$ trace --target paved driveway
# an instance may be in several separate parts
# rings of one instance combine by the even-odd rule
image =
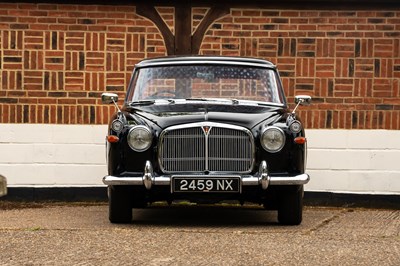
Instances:
[[[134,223],[126,225],[116,225],[108,223],[107,214],[107,205],[46,204],[22,207],[13,202],[15,208],[10,209],[0,208],[0,265],[381,265],[400,265],[400,210],[345,209],[339,208],[305,208],[303,222],[299,227],[281,226],[277,223],[276,213],[253,207],[242,208],[214,207],[165,207],[142,210],[134,210]]]

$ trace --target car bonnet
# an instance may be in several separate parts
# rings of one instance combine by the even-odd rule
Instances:
[[[236,125],[245,127],[249,129],[266,120],[268,124],[275,122],[285,113],[286,109],[282,107],[272,106],[258,106],[223,104],[224,105],[214,104],[193,104],[177,105],[173,104],[169,105],[160,105],[140,106],[126,109],[133,115],[137,115],[155,124],[163,129],[175,125],[209,121]]]

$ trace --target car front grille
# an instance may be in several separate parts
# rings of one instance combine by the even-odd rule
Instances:
[[[223,172],[246,173],[251,171],[254,157],[254,142],[251,132],[244,128],[235,126],[225,125],[214,123],[200,123],[202,124],[188,125],[181,127],[172,127],[166,130],[161,134],[159,150],[159,160],[161,168],[164,172],[170,173],[175,172]]]

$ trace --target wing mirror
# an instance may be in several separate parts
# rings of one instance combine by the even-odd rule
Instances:
[[[104,93],[101,95],[102,103],[105,104],[112,104],[118,102],[118,95],[114,93]]]
[[[305,105],[309,105],[311,104],[311,100],[312,100],[311,96],[305,95],[298,95],[296,96],[295,97],[295,102],[296,104]]]
[[[295,108],[293,109],[292,114],[295,114],[295,112],[299,106],[300,105],[310,105],[311,103],[311,98],[312,100],[311,96],[305,95],[298,95],[296,96],[295,97],[295,103],[297,104]]]
[[[117,104],[118,100],[118,95],[114,93],[102,93],[101,97],[103,105],[104,104],[114,104],[118,112],[121,112]]]

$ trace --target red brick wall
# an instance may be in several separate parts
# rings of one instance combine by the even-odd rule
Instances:
[[[206,54],[252,56],[267,59],[277,64],[282,76],[287,96],[291,103],[295,94],[307,94],[314,97],[314,105],[302,109],[301,114],[308,128],[385,129],[400,129],[400,10],[336,10],[330,11],[304,10],[300,11],[288,10],[232,9],[230,14],[215,22],[206,33],[200,52]],[[105,124],[114,107],[100,105],[100,94],[105,91],[118,92],[122,97],[135,63],[143,58],[165,55],[166,51],[161,35],[152,22],[136,15],[134,6],[115,6],[0,3],[0,123],[9,123]],[[173,8],[157,8],[173,31],[174,21]],[[193,13],[193,28],[197,25],[206,12],[206,8],[194,8]]]

